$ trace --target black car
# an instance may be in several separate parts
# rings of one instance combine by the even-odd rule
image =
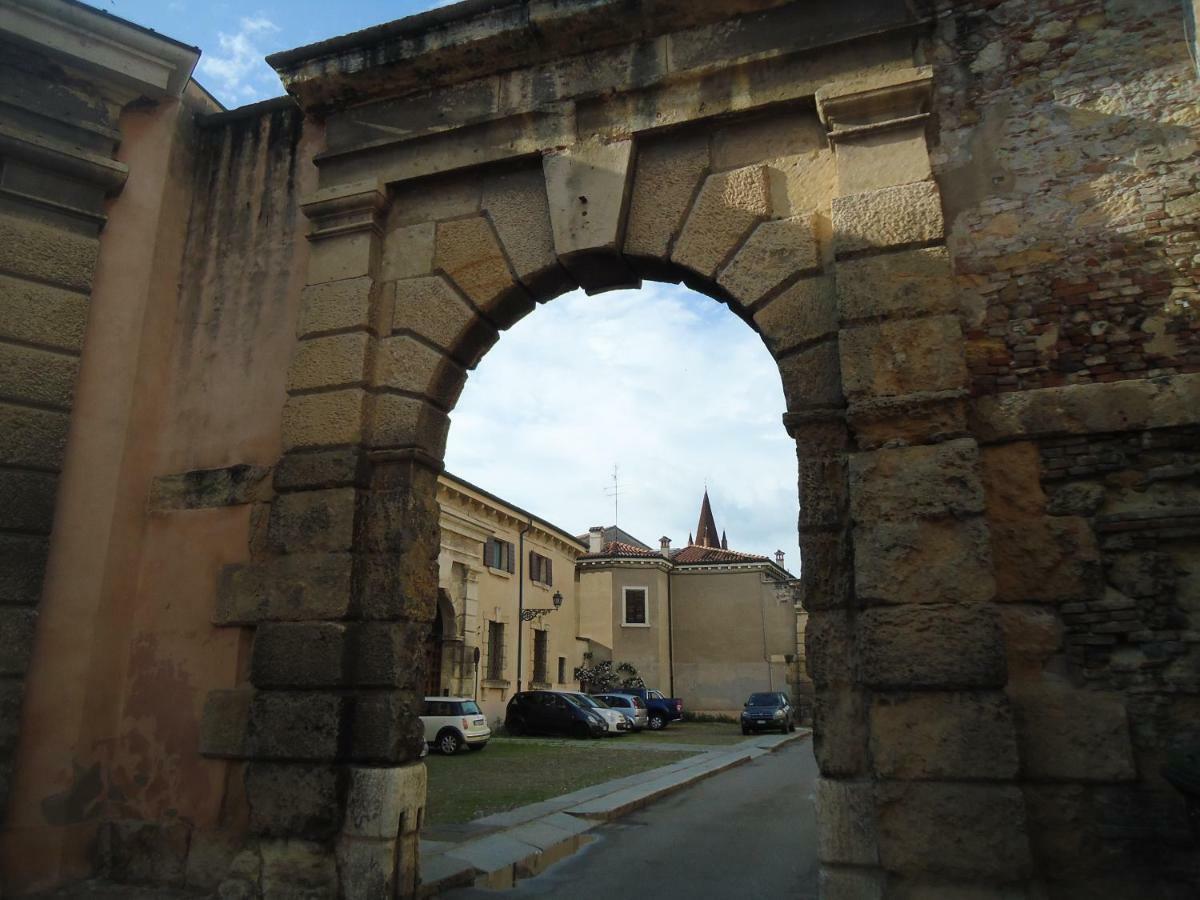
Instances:
[[[606,733],[607,725],[603,717],[594,711],[580,706],[561,693],[534,690],[516,693],[510,700],[506,708],[505,725],[509,734],[552,734],[582,737],[599,737]]]
[[[746,702],[741,717],[742,733],[747,735],[753,732],[778,729],[782,734],[795,730],[794,711],[786,695],[781,692],[753,693]]]

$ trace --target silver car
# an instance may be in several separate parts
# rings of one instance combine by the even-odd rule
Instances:
[[[613,692],[609,693],[592,695],[597,699],[626,715],[631,721],[634,731],[640,731],[647,727],[649,723],[648,710],[644,700],[635,695]]]
[[[608,735],[629,733],[633,728],[631,721],[623,712],[609,708],[607,704],[596,698],[580,692],[557,692],[563,694],[566,698],[577,705],[600,715],[605,720]]]

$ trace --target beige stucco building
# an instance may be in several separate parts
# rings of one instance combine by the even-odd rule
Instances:
[[[476,697],[492,725],[503,719],[506,702],[518,690],[524,688],[578,689],[573,671],[582,664],[587,642],[579,637],[581,616],[574,562],[587,548],[563,530],[455,476],[444,473],[438,479],[441,537],[438,609],[427,640],[426,692]]]
[[[600,526],[589,530],[589,551],[578,559],[579,594],[584,612],[583,634],[610,654],[614,661],[634,664],[647,684],[684,700],[686,708],[694,712],[727,715],[738,711],[752,691],[778,690],[790,692],[794,702],[805,703],[811,692],[797,656],[804,639],[794,577],[784,568],[782,551],[774,559],[730,550],[723,534],[719,538],[706,491],[696,532],[685,547],[672,549],[668,537],[661,538],[659,551]]]

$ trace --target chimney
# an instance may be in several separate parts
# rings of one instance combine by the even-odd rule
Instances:
[[[782,568],[784,568],[785,553],[781,549],[776,551],[775,556],[776,563]]]
[[[660,553],[665,558],[670,559],[671,553],[670,538],[666,536],[662,536],[660,539]]]
[[[588,541],[588,553],[598,553],[602,551],[604,542],[603,538],[604,526],[592,526],[589,528]]]

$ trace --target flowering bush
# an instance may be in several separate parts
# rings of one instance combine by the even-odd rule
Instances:
[[[633,665],[627,662],[618,663],[615,667],[609,659],[592,664],[593,654],[587,652],[584,656],[584,665],[574,670],[574,677],[579,680],[584,691],[591,693],[603,693],[626,688],[645,688],[645,683]]]

